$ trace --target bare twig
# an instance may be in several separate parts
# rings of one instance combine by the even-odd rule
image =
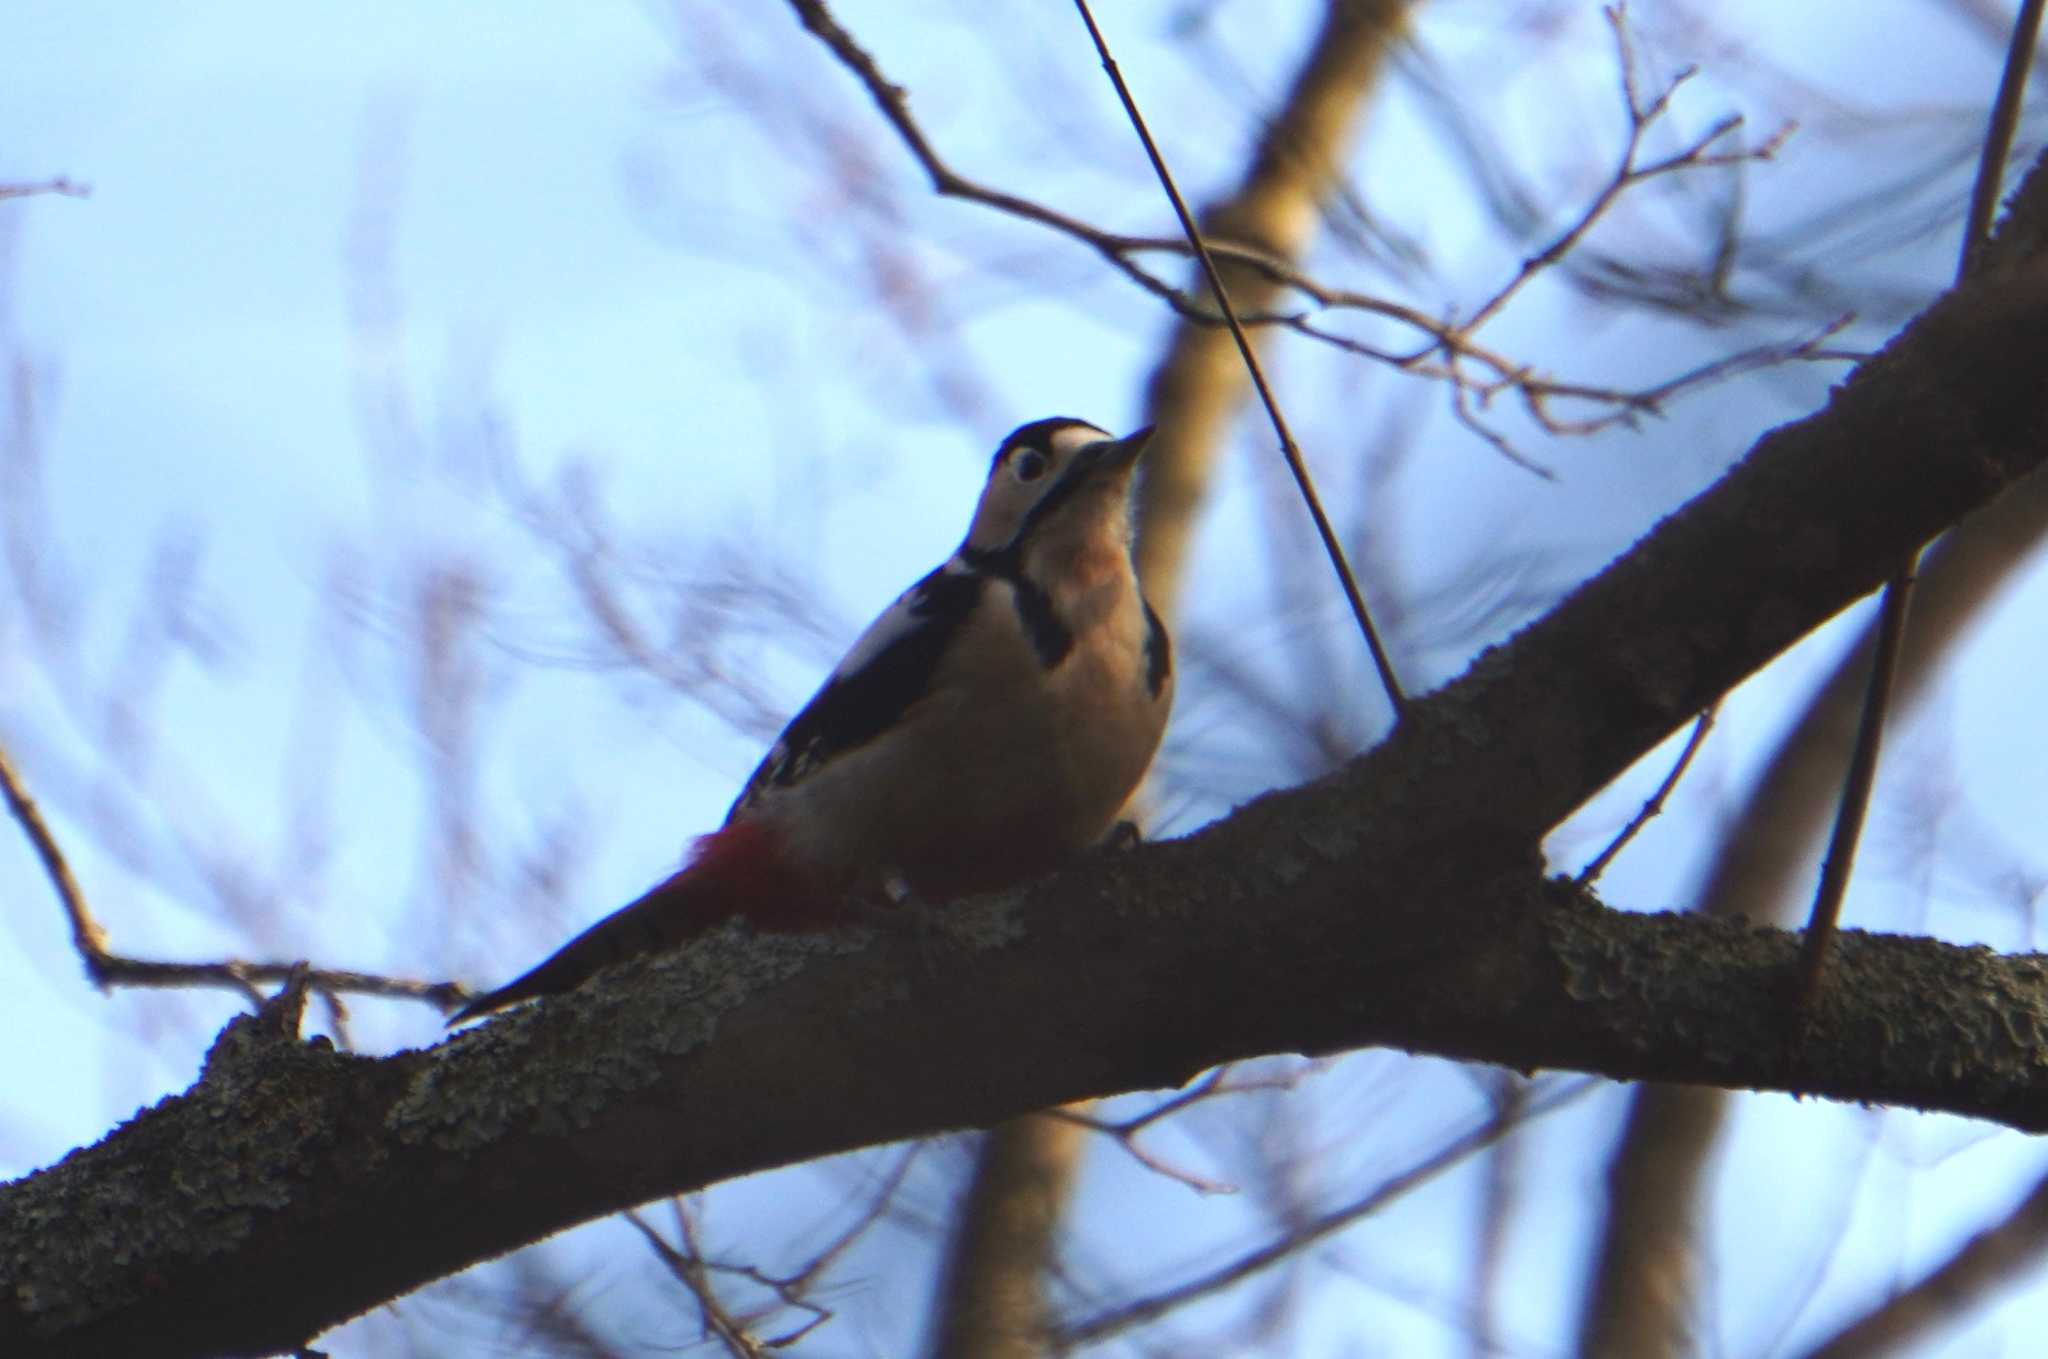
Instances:
[[[1648,130],[1666,114],[1677,92],[1697,71],[1688,66],[1673,76],[1660,92],[1645,102],[1637,87],[1625,6],[1609,6],[1603,10],[1616,44],[1628,133],[1618,166],[1573,223],[1533,255],[1525,258],[1515,275],[1477,308],[1460,329],[1474,331],[1500,312],[1531,279],[1563,259],[1631,185],[1679,170],[1770,160],[1797,128],[1787,122],[1759,146],[1718,152],[1709,149],[1742,127],[1741,115],[1725,116],[1681,150],[1655,161],[1641,162],[1643,143]]]
[[[1656,790],[1609,845],[1576,876],[1575,883],[1582,888],[1591,886],[1620,852],[1649,821],[1659,814],[1700,748],[1714,722],[1719,706],[1718,702],[1701,713],[1677,761]]]
[[[90,197],[91,186],[77,183],[63,176],[57,176],[45,181],[28,182],[0,183],[0,201],[17,198],[44,195],[56,195],[75,198]]]
[[[1916,553],[1885,586],[1869,675],[1857,731],[1815,897],[1803,937],[1793,999],[1797,1012],[1808,1015],[1817,992],[1853,865],[1873,786],[1886,716],[1891,700],[1918,558]]]
[[[1079,1111],[1079,1106],[1044,1110],[1044,1116],[1070,1122],[1113,1138],[1130,1156],[1149,1169],[1205,1195],[1237,1193],[1237,1186],[1195,1174],[1170,1164],[1136,1140],[1139,1133],[1195,1104],[1223,1096],[1253,1092],[1291,1089],[1300,1083],[1300,1074],[1226,1082],[1230,1069],[1228,1065],[1213,1069],[1191,1087],[1130,1118],[1118,1120],[1103,1119]]]
[[[793,1305],[813,1288],[823,1273],[884,1217],[906,1178],[911,1167],[925,1149],[926,1143],[913,1143],[903,1149],[894,1163],[876,1183],[865,1206],[848,1227],[796,1271],[781,1277],[766,1277],[747,1271],[748,1277],[773,1289]]]
[[[673,1201],[679,1246],[672,1246],[636,1213],[621,1214],[645,1238],[658,1257],[699,1304],[706,1335],[718,1340],[735,1359],[751,1359],[795,1344],[834,1316],[832,1311],[809,1298],[825,1272],[883,1218],[924,1144],[912,1144],[904,1149],[878,1181],[852,1223],[794,1271],[776,1276],[753,1266],[718,1262],[706,1258],[699,1243],[696,1224],[683,1199]],[[742,1279],[768,1292],[775,1301],[737,1314],[719,1299],[711,1278],[715,1273]],[[781,1307],[793,1307],[809,1317],[793,1331],[759,1340],[751,1333]]]
[[[105,954],[87,967],[104,985],[161,988],[229,988],[255,995],[258,985],[284,981],[300,963],[242,961],[234,958],[211,962],[174,962]],[[427,981],[342,969],[309,968],[308,987],[323,994],[354,994],[423,1001],[444,1012],[454,1009],[473,995],[464,985],[450,981]]]
[[[696,1301],[700,1312],[703,1335],[716,1340],[732,1359],[767,1359],[767,1345],[753,1337],[749,1328],[754,1318],[735,1317],[723,1304],[707,1277],[708,1266],[698,1248],[694,1227],[686,1208],[679,1200],[675,1207],[682,1247],[672,1246],[635,1211],[620,1215],[642,1235],[655,1255]]]
[[[0,748],[0,787],[11,813],[34,848],[66,914],[74,947],[90,980],[103,991],[118,987],[230,989],[257,1005],[262,999],[261,987],[286,981],[298,960],[179,962],[116,954],[58,843],[7,752]],[[33,526],[45,517],[35,478],[37,441],[29,366],[18,362],[13,370],[14,421],[5,465],[10,484],[0,501],[10,515],[20,515],[19,532],[8,536],[9,566],[25,612],[40,644],[32,653],[44,667],[69,716],[87,725],[83,695],[89,691],[60,627],[61,607],[33,545]],[[469,993],[458,984],[391,977],[351,970],[312,969],[309,984],[325,996],[354,993],[424,1001],[446,1011],[461,1003]],[[158,587],[149,604],[159,616],[148,625],[159,629],[183,611],[176,587],[164,585],[185,578],[187,549],[174,542],[159,558]],[[131,672],[112,707],[114,730],[134,729],[139,720],[131,707],[137,693],[148,685]],[[130,660],[148,655],[158,641],[140,621],[127,648]],[[113,764],[139,796],[149,795],[135,760],[116,758]],[[157,798],[170,820],[192,801]],[[175,830],[181,849],[203,860],[190,835]]]
[[[1348,1227],[1457,1166],[1508,1133],[1575,1100],[1595,1087],[1593,1079],[1577,1078],[1559,1083],[1525,1101],[1505,1116],[1495,1116],[1350,1203],[1322,1215],[1219,1268],[1166,1291],[1117,1306],[1057,1329],[1057,1347],[1077,1348],[1152,1321],[1170,1311],[1227,1288]]]
[[[1276,326],[1426,380],[1444,381],[1467,392],[1455,412],[1493,445],[1533,470],[1543,470],[1516,453],[1506,439],[1480,421],[1478,412],[1501,392],[1514,391],[1531,418],[1550,435],[1583,435],[1657,411],[1662,403],[1714,380],[1770,363],[1845,358],[1810,341],[1760,346],[1638,392],[1555,380],[1475,339],[1477,328],[1494,317],[1538,270],[1527,263],[1463,322],[1373,294],[1330,286],[1256,244],[1204,236],[1201,244],[1215,259],[1245,267],[1308,301],[1319,312],[1357,311],[1415,331],[1419,338],[1411,344],[1375,344],[1331,330],[1305,311],[1269,310],[1239,315],[1241,326]],[[788,0],[804,26],[857,78],[939,195],[976,203],[1059,232],[1091,248],[1104,261],[1195,325],[1227,325],[1217,308],[1139,264],[1140,255],[1195,253],[1187,239],[1118,233],[962,175],[944,161],[911,114],[905,90],[889,81],[868,52],[835,20],[821,0]],[[1624,73],[1631,129],[1621,167],[1578,217],[1538,255],[1552,265],[1569,252],[1626,189],[1665,175],[1696,168],[1769,160],[1795,129],[1789,122],[1757,146],[1721,152],[1710,148],[1737,128],[1740,119],[1723,120],[1680,152],[1650,163],[1637,160],[1645,131],[1666,113],[1676,83],[1645,103],[1634,91],[1633,72]],[[1597,419],[1561,420],[1547,409],[1557,399],[1585,402],[1610,408]]]
[[[0,787],[11,813],[34,848],[63,905],[75,945],[90,979],[103,991],[118,986],[158,987],[223,987],[240,991],[255,1003],[262,1001],[261,984],[287,981],[302,963],[228,961],[184,963],[128,957],[111,952],[105,931],[94,916],[65,857],[6,752],[0,746]],[[419,981],[344,970],[312,969],[307,972],[310,987],[323,993],[354,993],[423,1000],[447,1011],[467,998],[468,992],[457,983]]]
[[[1280,442],[1282,452],[1368,648],[1398,723],[1406,710],[1406,697],[1303,459],[1248,338],[1234,310],[1218,268],[1108,48],[1086,0],[1074,0],[1101,61],[1171,203],[1227,323],[1252,382]]]
[[[1840,913],[1873,786],[1883,732],[1901,652],[1919,554],[1915,550],[1885,587],[1878,634],[1864,706],[1821,876],[1802,945],[1794,1002],[1800,1015],[1810,1014]],[[2024,0],[2013,27],[2000,86],[1990,115],[1959,254],[1956,282],[1965,281],[1978,263],[1991,232],[1992,220],[2017,124],[2043,16],[2044,0]]]
[[[76,878],[34,800],[29,795],[4,747],[0,747],[0,791],[4,793],[11,813],[31,843],[66,912],[76,948],[85,959],[90,976],[103,989],[108,985],[95,963],[106,954],[105,933],[93,917]]]
[[[804,27],[829,48],[837,59],[860,80],[878,109],[928,177],[936,194],[979,203],[1019,218],[1053,228],[1094,248],[1103,258],[1149,292],[1173,302],[1179,294],[1170,282],[1139,267],[1131,257],[1138,252],[1184,253],[1187,247],[1176,238],[1137,236],[1111,232],[1018,195],[992,188],[957,173],[938,155],[909,111],[905,90],[887,80],[869,54],[832,16],[821,0],[789,0]]]

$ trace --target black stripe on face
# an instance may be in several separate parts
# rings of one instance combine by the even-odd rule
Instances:
[[[1066,430],[1083,430],[1094,437],[1075,450],[1057,478],[1046,486],[1024,515],[1008,541],[999,547],[974,549],[983,559],[998,554],[1018,555],[1036,528],[1059,511],[1093,476],[1100,475],[1104,461],[1130,462],[1130,457],[1119,457],[1132,442],[1143,443],[1151,433],[1150,427],[1122,441],[1084,422],[1059,417],[1020,427],[1006,439],[996,455],[990,476],[1002,476],[1007,461],[1024,449],[1034,449],[1049,459],[1054,459],[1053,438]]]
[[[1076,454],[1056,482],[1044,492],[1027,513],[1004,551],[1011,554],[1020,554],[1024,545],[1038,525],[1050,518],[1086,484],[1099,468],[1100,457],[1096,446],[1091,446]]]
[[[1052,436],[1063,429],[1083,428],[1102,437],[1077,451],[1057,479],[1028,510],[1010,540],[998,549],[962,545],[958,559],[978,574],[1008,582],[1021,625],[1043,667],[1050,670],[1064,662],[1076,643],[1071,629],[1058,614],[1047,592],[1022,571],[1023,550],[1038,527],[1055,515],[1094,477],[1102,474],[1104,460],[1131,461],[1117,456],[1134,440],[1142,443],[1150,429],[1121,442],[1082,422],[1056,418],[1021,427],[1006,440],[996,459],[997,469],[1020,446],[1050,453]],[[1156,694],[1163,683],[1168,663],[1163,632],[1152,619],[1160,638],[1157,646],[1147,637],[1148,680]]]

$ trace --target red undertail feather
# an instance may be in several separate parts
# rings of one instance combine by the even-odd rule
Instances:
[[[767,828],[738,822],[695,840],[686,866],[631,903],[594,924],[539,965],[507,985],[472,1000],[448,1019],[450,1026],[533,997],[569,991],[603,969],[627,959],[665,951],[739,916],[762,931],[799,932],[831,925],[837,897],[791,867]]]

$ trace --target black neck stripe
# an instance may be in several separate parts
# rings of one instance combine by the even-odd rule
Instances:
[[[1037,527],[1055,514],[1078,490],[1088,479],[1096,464],[1093,457],[1077,457],[1059,480],[1043,494],[1027,513],[1007,547],[1009,551],[1018,552]]]
[[[961,549],[960,558],[976,575],[1001,580],[1009,585],[1020,622],[1042,666],[1049,670],[1057,667],[1070,654],[1075,640],[1072,631],[1058,615],[1047,592],[1023,574],[1018,554],[1013,546],[997,552],[967,548]]]
[[[1147,598],[1140,594],[1147,626],[1147,633],[1144,646],[1147,665],[1147,687],[1153,698],[1158,697],[1171,671],[1171,645],[1165,626]]]

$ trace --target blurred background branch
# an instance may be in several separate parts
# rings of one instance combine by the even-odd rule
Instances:
[[[788,8],[664,4],[504,16],[488,29],[426,4],[369,31],[279,26],[257,5],[145,17],[88,4],[21,18],[0,50],[0,97],[24,134],[0,169],[0,327],[10,374],[0,473],[0,739],[84,890],[68,927],[29,838],[0,844],[13,1101],[0,1102],[0,1162],[19,1175],[180,1087],[220,1024],[307,956],[325,1035],[370,1053],[430,1042],[455,983],[497,978],[671,868],[864,616],[945,553],[1001,430],[1054,411],[1163,432],[1141,517],[1145,570],[1183,645],[1180,711],[1147,801],[1154,836],[1177,836],[1270,789],[1323,777],[1381,738],[1390,718],[1269,443],[1243,416],[1243,376],[1108,91],[1073,31],[1009,0],[960,12],[792,1]],[[1831,383],[1945,287],[2012,13],[1979,0],[1742,15],[1675,0],[1614,13],[1541,0],[1488,10],[1331,0],[1277,7],[1166,0],[1102,16],[1250,324],[1404,682],[1424,692],[1533,619],[1724,469],[1761,430],[1821,406]],[[1593,1090],[1536,1120],[1542,1082],[1371,1050],[1324,1062],[1263,1059],[1169,1099],[1143,1095],[1025,1123],[1066,1147],[1047,1212],[1009,1261],[1040,1335],[1144,1353],[1801,1352],[1869,1327],[1969,1353],[2039,1329],[2024,1295],[1940,1284],[1976,1234],[2011,1243],[1978,1279],[2018,1279],[2039,1253],[2000,1226],[2041,1180],[2032,1142],[1944,1119],[1662,1087]],[[980,1143],[957,1137],[782,1170],[561,1238],[422,1292],[322,1343],[334,1352],[637,1354],[691,1344],[907,1354],[940,1328],[929,1306]],[[2030,479],[1946,536],[1925,563],[1848,923],[2022,950],[2041,946],[2036,618],[2042,494]],[[1573,872],[1619,841],[1601,888],[1615,904],[1776,917],[1808,878],[1861,685],[1860,617],[1839,621],[1728,698],[1676,787],[1672,743],[1551,833],[1549,862]],[[1310,1227],[1496,1122],[1503,1138],[1341,1231]],[[1271,1246],[1271,1266],[1090,1339],[1089,1329]],[[98,998],[78,985],[73,956],[179,985]],[[2018,155],[2043,144],[2040,104],[2019,113]],[[79,927],[86,898],[135,959]]]

